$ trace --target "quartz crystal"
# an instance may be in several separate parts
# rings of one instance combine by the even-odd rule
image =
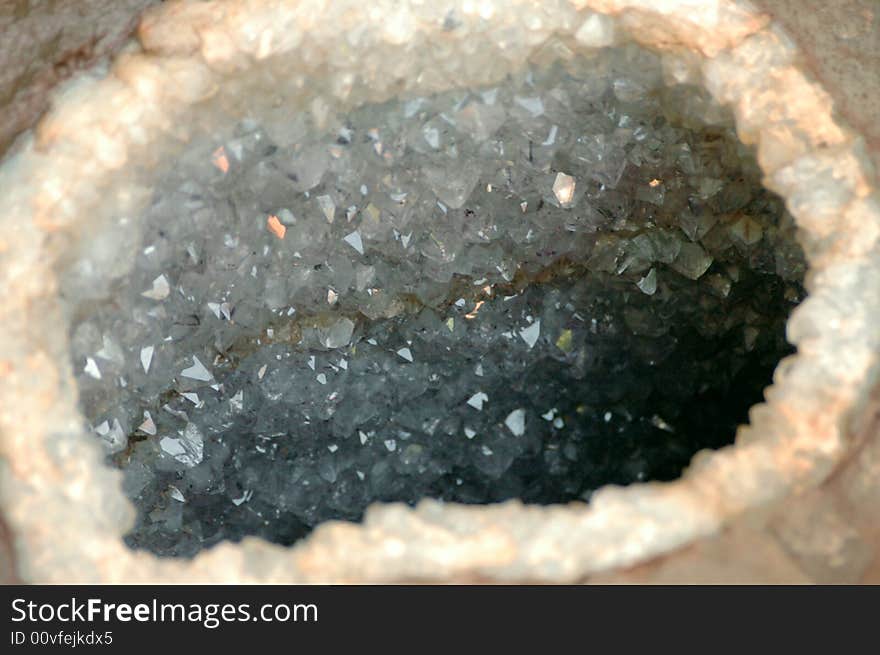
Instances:
[[[587,498],[601,484],[675,478],[697,450],[728,444],[788,347],[784,339],[784,317],[802,295],[803,260],[782,202],[761,188],[759,170],[730,127],[702,124],[691,108],[712,103],[698,88],[662,89],[659,60],[642,50],[625,47],[602,50],[588,60],[524,71],[496,86],[364,106],[314,129],[299,129],[296,143],[275,143],[256,121],[243,121],[232,134],[199,143],[166,175],[144,217],[138,251],[117,253],[135,264],[109,297],[75,309],[71,340],[83,411],[109,456],[125,473],[124,489],[140,511],[128,542],[160,554],[188,556],[222,540],[257,535],[288,545],[325,519],[359,519],[372,501],[416,502],[426,496],[468,504],[516,498],[541,504]],[[601,45],[610,43],[609,26],[597,17],[584,24],[576,38]]]

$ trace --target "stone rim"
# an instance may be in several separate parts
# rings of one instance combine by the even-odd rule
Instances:
[[[414,3],[333,3],[344,19],[330,27],[320,22],[330,7],[319,1],[227,2],[166,4],[146,16],[139,37],[106,75],[77,80],[57,97],[55,107],[0,171],[0,187],[10,190],[0,202],[0,275],[10,296],[0,311],[0,369],[6,382],[0,391],[0,502],[15,534],[20,576],[34,582],[124,582],[167,581],[285,582],[487,579],[506,581],[574,581],[599,571],[640,562],[720,529],[735,517],[821,483],[850,451],[848,422],[857,415],[877,381],[880,340],[869,319],[880,311],[880,199],[861,139],[835,121],[829,96],[800,69],[796,50],[782,32],[745,3],[722,0],[575,0],[533,4],[501,1],[442,3],[428,11]],[[416,38],[432,40],[432,48],[467,48],[442,28],[450,14],[471,29],[497,30],[527,23],[522,51],[504,63],[513,67],[554,34],[574,34],[580,46],[603,45],[624,37],[665,53],[670,75],[703,81],[716,100],[733,107],[741,140],[756,145],[767,187],[783,196],[798,223],[811,267],[806,280],[809,296],[788,322],[788,336],[799,352],[778,365],[765,403],[754,406],[733,447],[698,454],[681,480],[601,489],[588,505],[533,507],[514,502],[469,508],[424,500],[415,510],[399,505],[373,506],[361,526],[336,522],[320,525],[310,537],[288,550],[250,537],[238,545],[225,543],[185,563],[129,550],[119,538],[132,520],[132,509],[119,490],[119,473],[104,467],[96,444],[81,432],[52,263],[110,191],[117,211],[133,210],[145,189],[121,182],[123,165],[135,154],[142,162],[162,135],[186,138],[176,120],[205,99],[227,104],[238,88],[222,89],[256,62],[275,57],[315,54],[302,67],[376,65],[356,62],[357,48],[333,55],[308,46],[308,41],[341,29],[351,36],[359,25],[376,26],[361,47],[405,53]],[[394,92],[387,79],[374,92]],[[428,79],[425,87],[458,81]],[[96,120],[95,105],[109,109]]]

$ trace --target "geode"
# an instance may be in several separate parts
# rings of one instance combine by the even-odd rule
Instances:
[[[518,499],[535,504],[585,500],[603,484],[675,478],[697,450],[727,444],[769,381],[776,362],[789,351],[783,333],[789,309],[802,298],[803,257],[783,202],[761,187],[759,168],[731,130],[729,117],[703,90],[687,85],[664,87],[659,57],[631,45],[544,69],[533,66],[493,86],[371,105],[340,117],[323,134],[306,115],[292,115],[287,145],[280,145],[255,121],[241,122],[230,140],[194,144],[157,187],[135,238],[140,239],[132,270],[97,296],[90,254],[72,264],[63,288],[70,301],[72,354],[85,416],[125,475],[124,490],[139,508],[139,521],[127,541],[161,554],[192,555],[202,547],[253,533],[288,545],[322,520],[360,518],[369,503],[433,498],[468,504]],[[132,259],[126,247],[99,256]]]
[[[566,5],[394,6],[365,10],[339,2],[337,21],[301,2],[226,12],[231,3],[171,4],[151,17],[141,29],[145,53],[127,54],[108,78],[74,86],[4,172],[5,280],[17,293],[3,309],[9,383],[2,392],[4,451],[18,454],[1,492],[35,579],[402,579],[416,577],[568,580],[656,553],[712,531],[744,509],[767,503],[827,476],[846,451],[842,427],[875,376],[876,337],[866,327],[879,297],[875,253],[878,217],[859,142],[830,118],[830,102],[795,66],[793,50],[764,20],[732,2],[692,14],[687,2],[640,9],[634,3],[595,3],[619,21]],[[100,442],[125,469],[125,488],[141,510],[129,542],[166,554],[193,555],[200,547],[252,533],[288,544],[328,517],[356,518],[370,501],[427,497],[414,511],[402,505],[368,509],[364,526],[331,523],[288,552],[251,540],[198,555],[192,565],[131,555],[117,537],[133,520],[109,470],[97,466]],[[786,199],[812,272],[805,281],[810,292],[785,329],[800,351],[775,370],[766,404],[755,405],[733,449],[698,455],[681,481],[664,485],[603,486],[655,478],[674,479],[696,449],[724,444],[788,347],[781,332],[787,310],[802,298],[802,265],[794,224],[773,195],[759,187],[760,174],[713,103],[732,104],[738,136],[755,148],[766,186]],[[661,49],[687,45],[657,59],[630,45],[595,51],[629,36]],[[518,498],[528,502],[590,501],[538,508],[517,501],[470,508],[458,504]],[[77,377],[82,415],[70,392]],[[87,553],[88,568],[65,554]],[[58,501],[37,503],[55,488]]]

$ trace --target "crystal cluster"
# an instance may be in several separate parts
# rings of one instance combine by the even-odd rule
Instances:
[[[357,519],[370,502],[434,497],[473,504],[515,497],[542,503],[585,498],[602,483],[674,478],[696,450],[727,443],[785,352],[784,319],[802,295],[803,260],[782,202],[761,188],[759,171],[726,123],[702,119],[724,117],[695,87],[664,87],[659,62],[644,50],[621,48],[561,66],[529,70],[494,87],[366,106],[343,117],[329,132],[312,129],[303,116],[291,116],[294,144],[276,143],[256,121],[243,121],[232,138],[195,145],[168,174],[140,224],[134,267],[108,297],[72,304],[72,348],[84,412],[113,460],[125,470],[125,490],[141,511],[129,542],[165,555],[192,555],[202,547],[252,533],[289,544],[324,519]]]

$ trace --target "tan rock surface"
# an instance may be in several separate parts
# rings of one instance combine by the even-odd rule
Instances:
[[[86,2],[67,0],[36,4],[25,0],[8,0],[0,4],[0,122],[0,155],[4,152],[17,134],[33,126],[50,104],[49,92],[59,83],[77,72],[88,69],[107,59],[121,47],[133,32],[142,10],[157,0],[93,0]]]

